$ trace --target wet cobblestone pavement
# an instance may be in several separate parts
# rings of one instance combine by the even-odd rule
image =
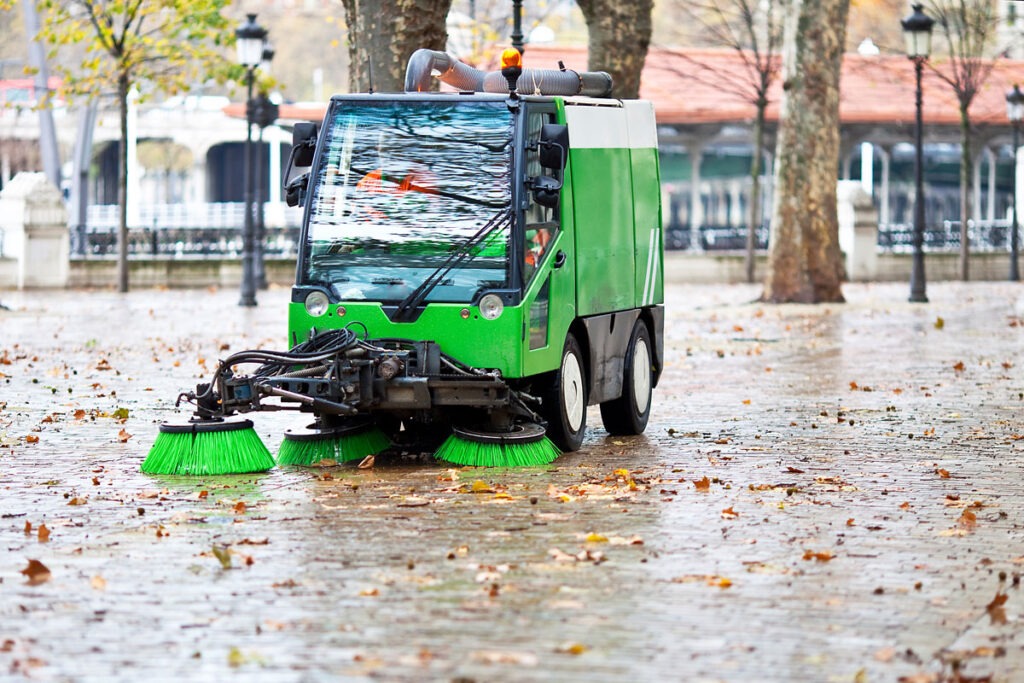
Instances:
[[[906,285],[847,285],[844,306],[766,306],[752,302],[760,288],[744,286],[669,286],[665,369],[646,436],[609,438],[593,408],[586,447],[544,468],[513,471],[458,469],[423,458],[379,458],[373,468],[276,469],[264,475],[196,478],[149,477],[138,470],[162,420],[174,417],[173,398],[211,372],[218,358],[246,347],[284,347],[286,289],[261,293],[258,309],[239,309],[236,291],[3,293],[0,324],[0,679],[71,681],[253,680],[544,681],[1024,681],[1020,578],[1024,557],[1024,288],[1004,284],[930,284],[931,304],[908,305]],[[257,415],[257,430],[272,451],[297,416]]]

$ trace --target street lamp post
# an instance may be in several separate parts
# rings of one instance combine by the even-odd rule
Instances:
[[[268,116],[272,104],[267,96],[261,92],[259,97],[260,111],[256,119],[259,131],[259,139],[256,169],[257,184],[256,191],[256,218],[254,252],[254,274],[256,287],[261,290],[265,290],[269,287],[266,276],[264,247],[265,237],[265,203],[267,199],[264,195],[264,180],[268,174],[264,168],[263,161],[265,154],[263,134],[265,127],[273,123],[277,113],[272,117]],[[272,61],[276,51],[266,42],[261,55],[260,69],[263,74],[269,75]]]
[[[907,56],[915,63],[916,89],[915,177],[915,196],[913,238],[913,261],[912,261],[910,302],[927,302],[923,246],[924,238],[925,210],[923,184],[923,125],[922,108],[923,104],[922,85],[923,66],[929,57],[931,37],[934,20],[923,13],[923,6],[915,3],[912,7],[913,13],[901,21],[902,28],[906,41]]]
[[[1007,114],[1012,126],[1012,147],[1013,170],[1012,193],[1012,212],[1010,242],[1010,256],[1009,281],[1019,281],[1018,260],[1019,221],[1017,208],[1018,200],[1018,156],[1020,123],[1024,115],[1024,94],[1016,83],[1012,89],[1006,93]]]
[[[524,51],[524,36],[522,30],[522,0],[513,0],[513,28],[511,36],[511,44],[522,54]]]
[[[252,129],[254,112],[253,99],[254,71],[261,61],[267,33],[266,29],[255,22],[256,14],[247,14],[247,20],[235,31],[238,62],[246,69],[247,79],[246,124],[246,141],[244,151],[244,209],[242,271],[240,306],[257,306],[256,297],[254,258],[255,232],[253,211],[254,207],[254,185]]]

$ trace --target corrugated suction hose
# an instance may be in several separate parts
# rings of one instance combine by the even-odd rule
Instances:
[[[432,74],[436,73],[439,80],[461,91],[500,93],[508,93],[508,83],[500,71],[485,72],[465,64],[444,52],[420,48],[411,56],[407,66],[405,92],[422,92],[430,90]],[[518,90],[521,94],[560,95],[566,96],[577,95],[593,97],[608,97],[612,89],[612,78],[607,72],[578,72],[570,70],[538,69],[524,69],[518,81]]]

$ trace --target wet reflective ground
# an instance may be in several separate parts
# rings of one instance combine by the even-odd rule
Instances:
[[[378,458],[373,469],[274,470],[264,475],[191,479],[145,476],[137,471],[163,420],[173,416],[174,396],[209,375],[219,358],[246,347],[283,347],[287,291],[262,292],[257,310],[240,309],[236,291],[3,293],[0,324],[0,679],[74,681],[206,680],[715,681],[1024,681],[1019,576],[1024,566],[1024,288],[980,284],[930,284],[928,305],[909,305],[906,285],[847,285],[848,304],[812,307],[756,305],[756,286],[669,286],[665,370],[645,437],[608,437],[591,409],[591,433],[582,452],[561,457],[550,468],[499,471],[450,468],[427,457]],[[272,451],[298,416],[259,415],[256,428]]]

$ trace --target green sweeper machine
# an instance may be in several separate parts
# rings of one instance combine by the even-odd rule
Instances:
[[[652,395],[662,369],[664,321],[660,184],[654,113],[650,102],[610,99],[611,79],[606,73],[522,69],[516,50],[506,50],[500,71],[483,73],[442,52],[418,50],[410,60],[404,93],[333,96],[322,125],[296,124],[286,193],[289,203],[304,207],[296,281],[289,306],[288,351],[247,350],[221,360],[210,381],[177,398],[195,407],[191,420],[164,424],[142,467],[144,472],[199,475],[263,471],[274,466],[357,460],[388,449],[432,451],[439,460],[469,466],[523,466],[549,463],[563,451],[579,450],[585,435],[587,407],[596,404],[609,434],[639,434],[647,427]],[[304,415],[304,427],[286,431],[276,462],[243,414],[291,409]],[[451,86],[450,92],[429,92],[434,76]]]

